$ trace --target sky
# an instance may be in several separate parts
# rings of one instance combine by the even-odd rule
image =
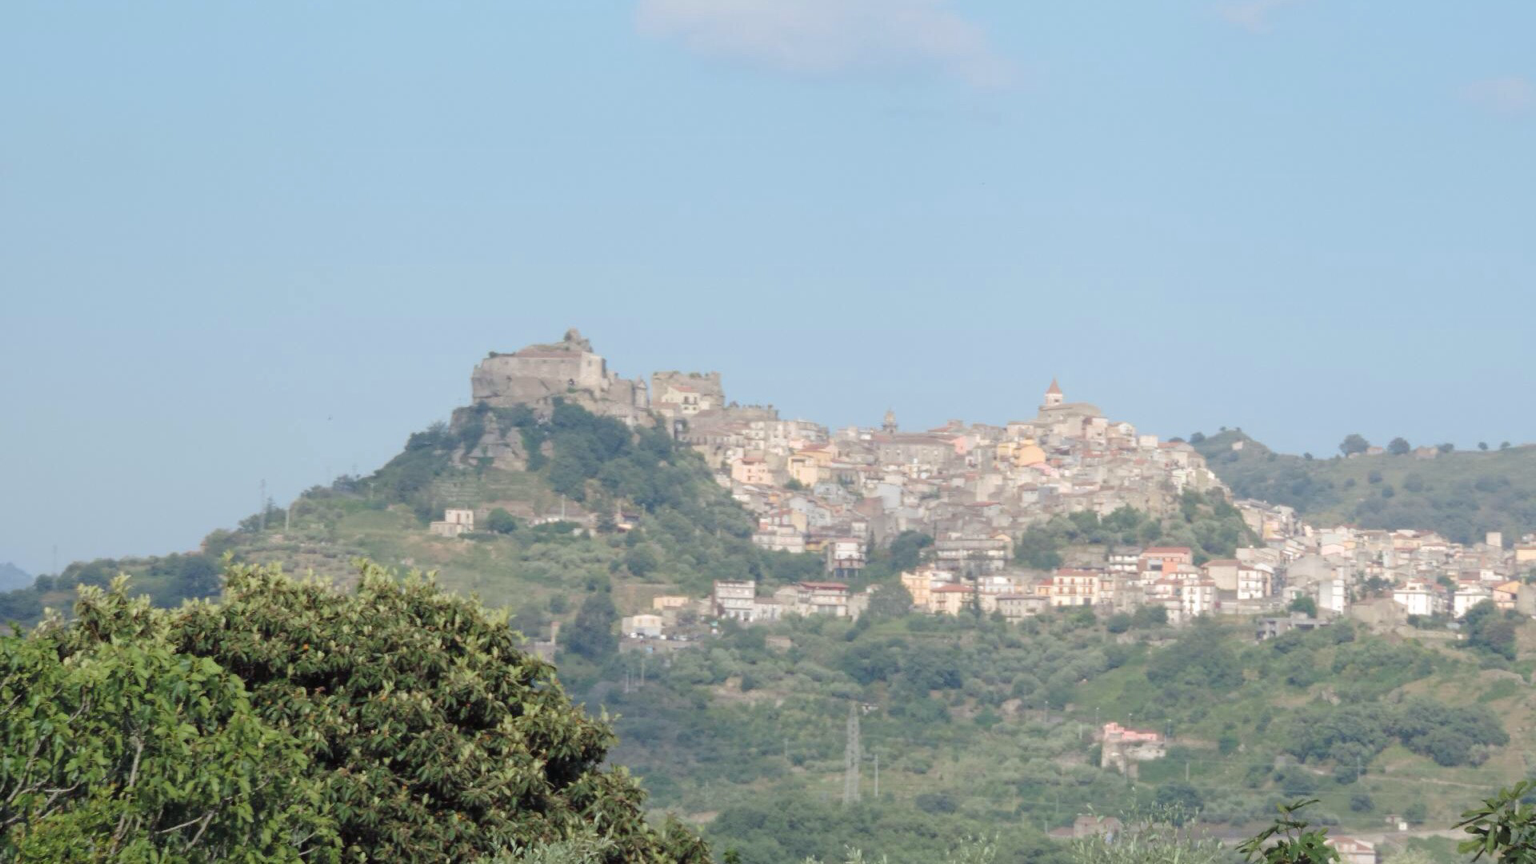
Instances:
[[[38,574],[78,559],[182,551],[259,508],[261,484],[280,503],[339,474],[374,470],[417,431],[469,400],[469,371],[486,353],[554,339],[575,326],[627,377],[662,369],[720,370],[728,397],[833,425],[875,425],[889,407],[906,428],[1031,416],[1053,375],[1069,396],[1165,437],[1235,425],[1282,451],[1331,453],[1346,433],[1459,445],[1536,439],[1533,289],[1536,285],[1536,5],[1524,0],[1466,3],[1317,0],[1021,3],[1015,0],[612,0],[600,3],[83,3],[11,0],[0,8],[0,557]]]

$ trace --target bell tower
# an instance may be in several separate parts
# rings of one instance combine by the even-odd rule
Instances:
[[[1050,386],[1045,394],[1043,406],[1048,409],[1061,406],[1064,402],[1064,395],[1056,379],[1054,377]]]

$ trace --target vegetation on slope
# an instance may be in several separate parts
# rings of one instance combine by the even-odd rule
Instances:
[[[219,559],[227,552],[236,562],[273,563],[346,582],[352,578],[351,561],[358,557],[437,570],[443,587],[479,595],[490,606],[518,605],[527,632],[537,632],[549,619],[568,615],[582,595],[610,589],[644,591],[646,586],[671,586],[702,595],[714,578],[754,578],[770,584],[808,578],[821,571],[818,557],[765,552],[750,543],[753,520],[717,483],[698,455],[655,429],[631,430],[615,419],[595,416],[576,405],[561,405],[544,421],[525,409],[470,411],[471,420],[457,430],[440,423],[411,436],[401,454],[371,475],[308,490],[287,509],[272,508],[243,520],[235,530],[210,533],[200,553],[145,559],[105,560],[72,564],[56,577],[40,577],[31,588],[0,594],[0,621],[36,622],[45,607],[66,608],[77,586],[104,586],[120,571],[133,575],[132,588],[162,607],[218,594]],[[485,432],[474,418],[483,416],[520,437],[532,454],[527,471],[505,471],[468,459],[468,452]],[[426,524],[454,505],[500,509],[498,519],[467,541],[429,536]],[[597,536],[588,536],[571,523],[531,525],[530,515],[556,517],[562,512],[594,515]],[[638,515],[638,530],[619,535],[615,521],[617,512]]]
[[[1347,623],[1257,644],[1245,630],[1209,624],[1174,632],[1147,616],[1097,620],[1079,609],[1012,626],[989,618],[892,616],[857,623],[815,618],[741,630],[665,659],[649,657],[645,687],[637,687],[639,656],[621,654],[596,673],[566,679],[575,691],[618,712],[616,756],[642,776],[658,801],[709,822],[706,832],[717,849],[737,848],[746,862],[777,861],[780,854],[834,857],[843,842],[898,862],[932,860],[922,841],[877,826],[943,817],[961,833],[983,826],[1014,826],[1009,848],[1024,848],[1083,811],[1111,813],[1162,803],[1200,809],[1203,821],[1242,828],[1264,818],[1278,802],[1301,795],[1321,798],[1319,819],[1366,828],[1389,812],[1444,825],[1456,816],[1449,801],[1519,780],[1534,752],[1508,735],[1532,722],[1532,627],[1521,628],[1522,649],[1515,664],[1486,651],[1361,633]],[[860,816],[841,822],[829,842],[773,840],[787,813],[818,825],[842,798],[845,731],[849,703],[860,705],[864,759]],[[1137,780],[1099,767],[1093,727],[1110,720],[1173,734],[1168,758],[1141,764]],[[873,757],[880,758],[880,798],[873,799]]]
[[[1027,528],[1015,544],[1015,557],[1022,565],[1046,571],[1062,566],[1066,547],[1083,545],[1180,546],[1192,548],[1197,564],[1216,558],[1231,558],[1239,546],[1260,545],[1260,540],[1247,525],[1238,510],[1220,494],[1187,490],[1181,495],[1179,510],[1161,518],[1124,505],[1104,518],[1090,511],[1055,516],[1045,523]]]
[[[1366,528],[1413,528],[1436,531],[1456,543],[1480,542],[1488,531],[1501,531],[1510,540],[1536,530],[1536,446],[1469,451],[1439,451],[1434,459],[1420,459],[1408,452],[1317,458],[1277,453],[1235,429],[1208,436],[1196,434],[1189,440],[1207,460],[1210,467],[1239,498],[1253,498],[1296,508],[1307,520],[1320,525],[1347,523]]]

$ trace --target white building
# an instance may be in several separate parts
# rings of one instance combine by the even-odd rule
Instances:
[[[1416,616],[1427,617],[1443,610],[1443,598],[1428,583],[1418,580],[1411,580],[1400,586],[1395,588],[1392,595],[1394,602],[1404,607],[1406,614]]]

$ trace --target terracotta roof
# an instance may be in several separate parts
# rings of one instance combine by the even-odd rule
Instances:
[[[1052,394],[1059,395],[1063,392],[1059,386],[1057,380],[1053,377],[1051,384],[1047,392],[1048,395]]]

